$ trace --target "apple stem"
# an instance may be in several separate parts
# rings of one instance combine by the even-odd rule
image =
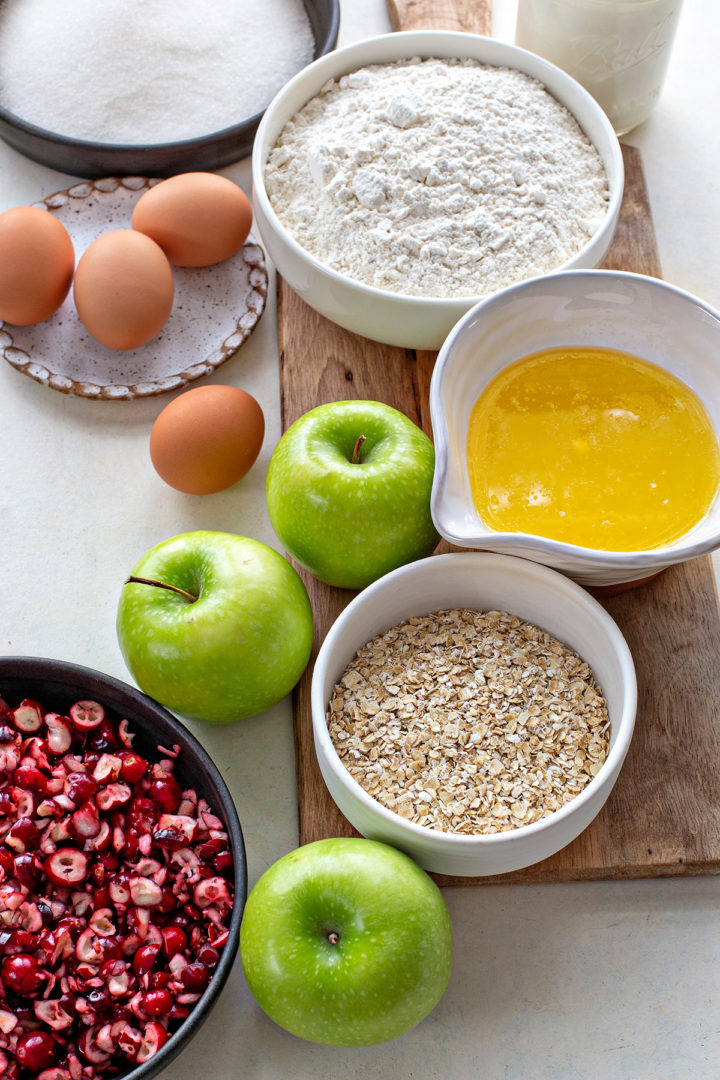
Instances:
[[[166,589],[177,593],[183,596],[193,603],[197,601],[199,597],[179,587],[156,580],[139,577],[131,575],[126,579],[125,584],[130,583],[137,583],[149,585]]]
[[[328,940],[331,945],[337,945],[339,941],[339,934],[334,931],[330,931],[327,935]]]
[[[352,454],[351,461],[352,464],[356,464],[360,463],[360,451],[363,444],[366,440],[366,435],[360,435],[356,441],[354,447]]]

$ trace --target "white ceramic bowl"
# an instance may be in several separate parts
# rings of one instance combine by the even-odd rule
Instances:
[[[407,852],[425,869],[455,876],[482,876],[500,874],[528,866],[553,854],[578,836],[598,813],[614,785],[631,740],[636,712],[636,679],[631,655],[620,630],[601,605],[571,580],[531,561],[489,553],[465,552],[430,557],[394,570],[358,594],[333,624],[320,649],[314,668],[311,693],[315,748],[321,772],[332,797],[346,818],[366,837],[387,842]],[[506,611],[543,628],[575,650],[590,665],[607,702],[611,725],[610,752],[597,774],[577,797],[549,817],[514,830],[490,835],[469,836],[445,833],[412,823],[376,802],[350,775],[338,757],[328,732],[325,714],[333,687],[358,649],[374,636],[410,617],[457,607]]]
[[[470,412],[482,389],[502,368],[522,357],[551,346],[590,345],[614,348],[638,355],[666,369],[688,384],[700,397],[720,434],[720,313],[693,296],[658,279],[622,272],[595,270],[576,270],[536,278],[505,289],[477,305],[455,326],[439,354],[431,379],[430,408],[436,451],[436,466],[431,500],[432,516],[441,535],[455,545],[517,555],[549,565],[588,586],[606,586],[642,580],[669,566],[705,554],[720,546],[720,499],[716,499],[707,516],[675,544],[657,549],[633,552],[616,552],[585,548],[529,534],[495,532],[485,527],[477,514],[470,490],[465,450]]]
[[[592,239],[562,267],[594,267],[601,262],[610,244],[618,216],[624,181],[622,154],[613,127],[593,98],[569,75],[538,56],[523,49],[482,36],[448,31],[397,32],[361,41],[328,54],[306,67],[283,88],[268,107],[257,131],[252,158],[253,204],[256,223],[271,260],[292,288],[312,307],[340,326],[370,338],[406,348],[439,349],[450,329],[477,301],[478,297],[445,299],[419,297],[387,292],[350,279],[323,265],[300,246],[278,219],[265,190],[264,171],[268,156],[286,123],[330,80],[371,63],[382,63],[414,57],[472,58],[490,65],[513,67],[539,80],[573,115],[597,149],[603,161],[609,185],[609,202],[605,217]]]

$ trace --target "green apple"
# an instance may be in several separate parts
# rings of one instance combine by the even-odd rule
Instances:
[[[116,625],[119,644],[127,666],[140,688],[160,703],[183,715],[218,722],[239,720],[270,708],[294,687],[309,661],[313,632],[313,621],[309,598],[300,576],[282,555],[254,539],[221,532],[195,531],[170,538],[149,550],[134,567],[120,594]]]
[[[434,448],[430,439],[404,414],[379,401],[337,401],[319,406],[302,415],[283,435],[271,456],[266,481],[266,498],[271,524],[289,554],[321,581],[344,588],[361,589],[390,570],[431,553],[439,539],[430,514],[430,498],[434,468]]]
[[[385,844],[360,838],[332,838],[309,843],[282,857],[261,876],[248,897],[241,926],[240,951],[247,982],[258,1003],[275,1022],[288,1031],[309,1041],[338,1046],[363,1046],[394,1039],[418,1024],[441,999],[450,977],[453,946],[452,927],[448,906],[435,882],[405,854]]]

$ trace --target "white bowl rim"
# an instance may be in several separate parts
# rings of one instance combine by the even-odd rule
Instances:
[[[415,561],[390,572],[361,591],[339,615],[326,635],[316,659],[311,682],[311,707],[314,736],[321,747],[332,770],[363,805],[390,825],[418,839],[446,844],[458,853],[508,844],[511,840],[541,834],[582,808],[592,798],[605,777],[622,764],[633,734],[637,704],[637,683],[634,663],[628,645],[617,624],[599,602],[577,583],[545,565],[510,555],[476,551],[446,553]],[[520,571],[553,585],[561,594],[578,599],[592,612],[614,646],[622,674],[624,695],[617,736],[598,772],[579,794],[559,809],[532,823],[494,834],[455,834],[419,825],[395,813],[369,795],[342,764],[330,737],[326,721],[326,702],[322,693],[321,680],[324,676],[325,658],[343,632],[347,623],[352,622],[356,610],[384,588],[388,581],[419,572],[425,567],[430,572],[460,558],[481,562],[490,569],[514,566]]]
[[[538,69],[552,72],[553,77],[566,85],[596,113],[609,138],[617,181],[615,189],[609,191],[610,198],[602,221],[588,241],[572,256],[555,269],[560,271],[574,263],[617,219],[624,189],[624,164],[620,143],[607,116],[589,92],[569,74],[549,61],[521,47],[492,38],[461,31],[438,30],[392,31],[393,32],[364,39],[334,50],[316,59],[287,82],[267,107],[257,130],[251,159],[252,193],[276,232],[282,235],[284,242],[297,258],[302,258],[317,272],[323,273],[332,281],[345,285],[350,284],[369,299],[390,298],[409,305],[441,309],[450,304],[461,306],[473,305],[483,297],[475,295],[440,297],[430,296],[426,297],[384,290],[342,274],[319,260],[298,243],[278,218],[266,192],[263,174],[267,156],[260,153],[267,129],[274,123],[274,112],[286,95],[319,68],[334,66],[338,57],[362,55],[366,47],[388,39],[420,45],[431,40],[460,41],[481,39],[500,55],[505,54],[507,66],[514,66],[511,59],[531,55],[534,64]],[[300,109],[318,94],[315,90],[295,112]],[[381,62],[373,59],[364,59],[361,66]],[[572,109],[565,105],[567,109],[579,124]],[[346,73],[353,72],[354,68],[348,67]]]
[[[472,321],[486,306],[503,301],[515,293],[540,285],[551,285],[557,279],[587,279],[606,282],[610,279],[633,280],[647,287],[674,294],[690,302],[720,324],[720,312],[705,301],[686,290],[661,279],[628,271],[578,268],[558,271],[517,282],[483,299],[466,313],[455,325],[441,347],[432,373],[430,387],[430,409],[435,440],[437,484],[433,484],[431,503],[433,520],[444,539],[459,546],[475,547],[488,543],[501,543],[506,549],[531,547],[540,554],[571,557],[585,566],[616,569],[641,567],[650,570],[664,568],[670,563],[686,561],[706,554],[717,547],[720,539],[708,537],[702,540],[679,540],[675,543],[658,548],[619,552],[580,546],[530,533],[493,531],[482,525],[482,532],[471,538],[457,536],[448,530],[437,512],[440,484],[446,476],[448,467],[448,432],[444,410],[441,405],[439,386],[451,347],[468,322]],[[708,515],[720,497],[720,490],[708,509]]]

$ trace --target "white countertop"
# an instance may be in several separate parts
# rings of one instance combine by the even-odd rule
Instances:
[[[286,1080],[293,1078],[428,1080],[435,1077],[492,1080],[716,1080],[720,1075],[720,880],[713,877],[583,884],[446,889],[456,931],[456,963],[447,993],[432,1015],[408,1035],[390,1044],[352,1051],[311,1045],[286,1034],[265,1017],[249,994],[238,962],[211,1018],[164,1076],[187,1080],[204,1077]],[[153,471],[148,452],[149,429],[168,397],[121,403],[92,402],[51,391],[4,364],[0,369],[1,652],[55,657],[85,664],[130,681],[114,635],[115,610],[121,584],[133,563],[148,548],[166,537],[201,527],[240,532],[279,547],[267,519],[263,498],[265,467],[280,432],[273,280],[270,301],[256,333],[211,381],[240,385],[258,398],[266,414],[267,432],[261,457],[245,479],[229,491],[205,498],[184,496],[166,487]],[[705,0],[686,0],[664,91],[651,119],[625,139],[642,150],[665,279],[720,307],[720,140],[715,113],[720,96],[720,6]],[[190,725],[220,765],[236,801],[246,840],[251,884],[271,862],[298,844],[291,707],[286,700],[268,713],[229,728]],[[71,184],[72,179],[35,164],[0,143],[0,209],[30,203]],[[391,29],[383,0],[342,0],[341,44]],[[512,41],[514,0],[496,0],[495,35]],[[224,171],[250,192],[250,172],[247,160]]]

